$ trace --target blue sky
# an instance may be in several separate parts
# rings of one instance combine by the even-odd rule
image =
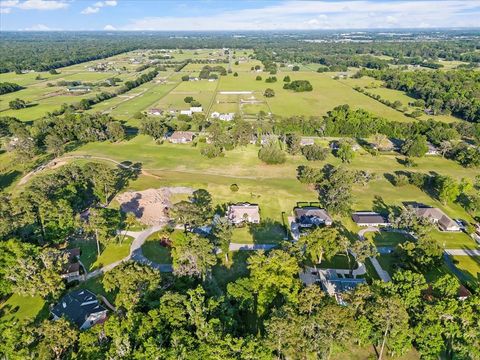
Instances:
[[[123,30],[272,30],[347,29],[458,27],[480,27],[480,0],[448,0],[432,1],[428,0],[392,1],[385,0],[317,1],[241,1],[199,0],[195,1],[115,0],[92,1],[88,0],[0,0],[0,30]]]

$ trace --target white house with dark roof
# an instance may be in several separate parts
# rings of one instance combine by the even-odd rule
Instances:
[[[255,204],[243,203],[239,203],[241,204],[229,205],[227,212],[227,217],[229,221],[233,224],[237,225],[245,222],[252,223],[260,223],[259,206]]]
[[[82,330],[88,329],[94,325],[105,320],[107,316],[107,309],[102,306],[97,299],[95,294],[88,290],[84,289],[79,289],[71,292],[64,296],[51,310],[54,320],[57,320],[63,317],[75,324]]]
[[[352,219],[358,226],[365,227],[371,226],[374,227],[389,226],[390,224],[387,217],[375,212],[365,211],[360,212],[356,212],[352,214]]]

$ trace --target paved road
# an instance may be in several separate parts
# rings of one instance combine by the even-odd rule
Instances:
[[[370,232],[380,232],[380,229],[376,227],[369,227],[361,229],[358,233],[358,238],[359,236],[360,240],[363,240],[364,238],[365,233]]]
[[[388,272],[383,269],[377,259],[373,257],[369,257],[370,260],[376,271],[378,275],[382,281],[387,282],[391,281],[391,278]],[[358,232],[358,236],[360,240],[364,240],[364,237],[365,233],[370,232],[380,232],[380,229],[376,227],[368,227],[364,229],[362,229]],[[384,253],[389,253],[388,249],[383,248],[382,251],[387,251]],[[383,252],[378,251],[381,253]]]
[[[466,249],[445,249],[444,253],[448,255],[459,256],[480,256],[480,250]]]
[[[377,259],[373,257],[371,257],[369,258],[377,273],[381,279],[382,281],[387,282],[391,281],[391,278],[388,272],[384,270],[383,269]]]

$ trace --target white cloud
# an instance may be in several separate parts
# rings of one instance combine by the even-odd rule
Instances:
[[[11,12],[11,8],[6,8],[0,7],[0,14],[9,14]]]
[[[112,25],[109,24],[105,26],[104,29],[104,30],[109,31],[113,31],[117,29]]]
[[[390,28],[394,27],[413,28],[427,25],[431,27],[478,27],[478,19],[480,12],[477,1],[461,0],[441,0],[433,2],[428,0],[389,1],[385,0],[352,0],[348,1],[286,1],[278,4],[262,7],[231,11],[225,11],[205,16],[170,16],[148,17],[133,20],[120,29],[125,30],[271,30],[280,29],[291,30],[314,29],[365,28]]]
[[[37,24],[27,28],[21,29],[23,31],[51,31],[60,30],[58,29],[54,29],[47,26],[43,24]]]
[[[100,1],[94,4],[94,7],[104,7],[108,6],[113,7],[117,6],[117,4],[118,4],[116,0],[108,0],[106,1]]]
[[[83,10],[82,9],[81,14],[87,14],[85,15],[97,13],[100,11],[100,8],[107,7],[114,7],[118,4],[116,0],[105,0],[107,1],[102,1],[96,2],[93,6],[89,6]]]
[[[88,7],[81,11],[81,14],[87,14],[85,15],[91,14],[98,13],[100,9],[96,7],[89,7],[91,6]]]
[[[67,8],[69,5],[68,3],[62,0],[54,0],[50,1],[44,0],[28,0],[20,2],[17,1],[15,5],[10,6],[25,10],[55,10]],[[14,0],[10,2],[15,2]]]
[[[0,6],[3,7],[12,7],[16,6],[19,2],[18,0],[3,0],[5,1],[0,1]]]

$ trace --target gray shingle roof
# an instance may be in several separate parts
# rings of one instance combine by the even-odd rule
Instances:
[[[59,318],[63,316],[74,323],[79,327],[81,327],[90,315],[106,311],[106,310],[98,301],[95,294],[88,290],[84,289],[79,289],[71,292],[64,296],[51,310],[52,314]]]

